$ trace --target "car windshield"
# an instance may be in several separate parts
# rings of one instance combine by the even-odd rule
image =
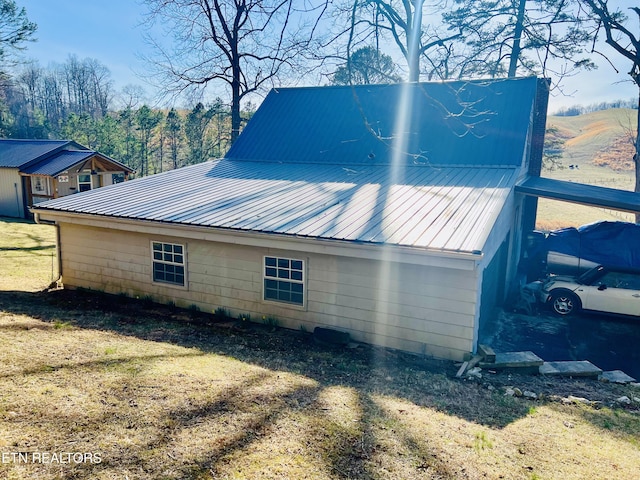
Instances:
[[[590,270],[589,270],[581,275],[576,279],[578,283],[585,285],[589,285],[593,283],[596,279],[602,275],[605,270],[603,266],[597,266]]]

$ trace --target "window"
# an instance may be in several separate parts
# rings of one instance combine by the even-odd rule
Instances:
[[[40,177],[36,177],[35,182],[35,191],[38,192],[44,192],[45,189],[43,183],[42,179]]]
[[[91,175],[89,174],[79,174],[78,177],[78,191],[81,192],[87,191],[92,189]]]
[[[185,263],[184,246],[179,244],[156,242],[152,242],[153,264],[153,281],[183,286],[185,285]]]
[[[264,299],[293,304],[298,305],[304,305],[304,264],[303,260],[292,259],[273,257],[265,257],[264,262]]]
[[[640,290],[640,275],[624,272],[608,272],[596,283],[599,285],[605,285],[611,288],[617,288],[633,290]]]
[[[112,184],[114,184],[123,183],[125,180],[125,174],[123,173],[114,173],[116,174],[112,174]]]

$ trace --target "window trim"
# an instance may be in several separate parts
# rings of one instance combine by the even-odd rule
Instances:
[[[188,290],[187,265],[187,247],[186,243],[176,243],[171,241],[157,240],[150,240],[151,279],[152,284],[181,289]],[[183,267],[183,284],[160,280],[156,280],[155,275],[155,263],[158,262],[164,265],[178,265]],[[182,248],[182,263],[178,263],[161,260],[156,260],[154,257],[154,244],[160,244],[163,252],[164,252],[164,245],[171,245],[173,247],[178,246]],[[174,254],[173,249],[171,254]]]
[[[266,303],[302,310],[306,310],[307,306],[307,296],[308,292],[307,285],[307,265],[308,261],[306,258],[294,257],[289,257],[277,255],[263,255],[261,267],[262,285],[262,301]],[[302,280],[290,279],[292,278],[279,280],[302,285],[302,303],[290,302],[289,301],[266,298],[266,280],[270,279],[278,281],[279,277],[267,276],[266,272],[267,268],[266,262],[268,258],[276,258],[276,263],[280,260],[297,261],[302,262],[302,269],[300,270],[302,274]],[[291,266],[287,268],[291,271]]]
[[[78,172],[77,177],[77,190],[78,192],[89,191],[94,189],[93,182],[93,175],[91,175],[91,173],[82,172]],[[88,176],[90,181],[86,182],[81,182],[80,179],[81,176]],[[82,190],[81,185],[89,185],[89,189],[87,190]]]

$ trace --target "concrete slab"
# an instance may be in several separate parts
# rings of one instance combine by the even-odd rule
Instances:
[[[481,362],[479,367],[491,369],[508,369],[519,368],[536,369],[545,362],[531,351],[524,351],[522,352],[517,352],[495,353],[495,361],[490,363],[486,362]]]
[[[600,378],[601,381],[615,383],[625,384],[629,383],[633,383],[637,380],[620,370],[615,370],[613,371],[609,371],[603,372]]]
[[[602,370],[588,361],[558,361],[556,362],[545,362],[540,368],[540,373],[544,375],[553,376],[578,377],[597,378],[602,374]]]

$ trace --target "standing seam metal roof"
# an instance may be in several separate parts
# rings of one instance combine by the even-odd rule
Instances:
[[[376,244],[389,244],[459,252],[481,251],[514,186],[526,155],[538,83],[536,78],[491,81],[273,89],[224,158],[39,204],[33,209],[39,212],[56,211],[214,228]]]
[[[197,226],[379,244],[392,244],[452,251],[472,252],[482,250],[489,231],[515,182],[517,169],[508,166],[487,168],[457,166],[433,168],[410,166],[404,168],[401,181],[393,182],[390,168],[371,166],[272,164],[261,162],[240,162],[225,159],[192,166],[38,204],[36,211],[60,211]]]
[[[70,144],[70,141],[46,140],[22,140],[0,139],[0,167],[20,168],[42,157]]]
[[[124,171],[131,172],[130,168],[116,161],[94,151],[73,151],[63,150],[37,163],[22,169],[23,173],[34,175],[42,175],[55,176],[82,162],[87,160],[96,155],[107,160],[120,168]]]

